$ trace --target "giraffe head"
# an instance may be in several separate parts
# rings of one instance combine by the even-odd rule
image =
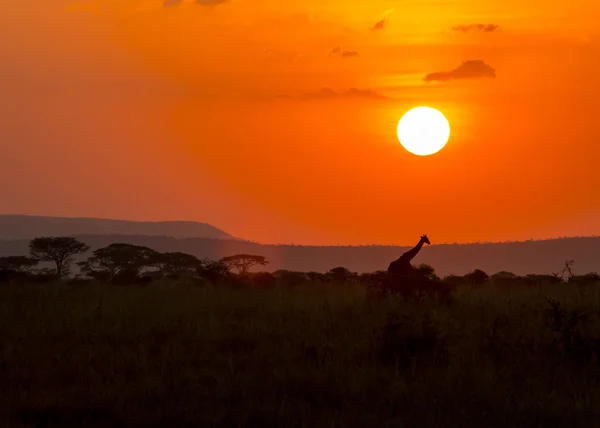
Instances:
[[[430,243],[429,239],[426,234],[425,234],[421,236],[421,240],[422,242],[428,244],[428,245],[432,244]]]

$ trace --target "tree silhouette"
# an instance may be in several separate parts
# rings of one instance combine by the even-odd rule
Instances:
[[[29,273],[33,267],[39,263],[39,260],[25,256],[9,256],[7,257],[0,257],[0,270],[5,271],[9,271],[19,273]]]
[[[253,255],[243,254],[239,254],[230,256],[220,259],[220,262],[224,264],[229,269],[233,268],[237,269],[239,274],[244,275],[248,273],[251,267],[259,265],[264,266],[269,263],[264,256]]]
[[[274,276],[280,284],[287,286],[297,286],[302,285],[307,282],[307,276],[304,272],[300,272],[280,269],[274,272]]]
[[[334,281],[342,283],[349,282],[357,276],[351,272],[351,271],[344,267],[335,267],[327,272],[326,277]]]
[[[160,274],[173,275],[181,274],[195,271],[197,268],[201,267],[203,262],[193,255],[179,252],[169,252],[165,253],[158,253],[154,256],[154,260],[152,261],[152,265],[157,268]]]
[[[219,261],[215,261],[208,259],[203,259],[200,266],[196,268],[196,272],[199,277],[204,279],[215,284],[220,283],[226,279],[231,275],[228,267],[223,263]]]
[[[464,276],[465,280],[470,284],[475,285],[481,285],[485,283],[489,280],[489,276],[483,271],[479,269],[475,269],[475,270],[469,273]]]
[[[423,263],[421,263],[421,264],[414,268],[414,272],[417,277],[420,277],[431,280],[437,280],[441,279],[435,274],[435,269],[431,266],[427,264]]]
[[[105,247],[95,250],[92,256],[85,261],[78,264],[87,275],[92,277],[113,278],[118,275],[129,273],[135,276],[139,273],[142,268],[152,266],[157,259],[159,253],[154,250],[147,247],[121,243],[116,243]]]
[[[72,237],[39,237],[30,241],[29,246],[29,251],[32,258],[42,261],[53,262],[56,266],[56,276],[60,278],[66,275],[73,258],[76,254],[83,253],[89,250],[89,246]]]

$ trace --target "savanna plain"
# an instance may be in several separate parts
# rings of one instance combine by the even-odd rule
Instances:
[[[505,283],[491,279],[483,285],[456,285],[450,299],[423,298],[418,300],[391,295],[378,295],[361,283],[311,282],[298,286],[282,283],[266,288],[181,279],[163,279],[144,285],[113,285],[95,281],[11,284],[0,287],[0,426],[7,427],[498,427],[600,427],[600,282],[533,284],[516,281]]]

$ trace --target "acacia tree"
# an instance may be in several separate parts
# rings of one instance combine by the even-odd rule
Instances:
[[[246,275],[253,266],[259,265],[264,266],[269,263],[264,256],[253,255],[243,254],[238,254],[236,255],[230,256],[220,259],[220,262],[225,265],[229,269],[233,268],[237,269],[239,274]]]
[[[92,255],[86,261],[78,263],[84,273],[92,277],[112,278],[125,272],[137,275],[142,268],[151,266],[155,263],[156,258],[159,253],[148,247],[122,243],[117,243],[95,250]]]
[[[230,274],[229,268],[223,263],[219,261],[215,261],[205,258],[199,262],[201,262],[200,266],[196,270],[196,272],[199,277],[204,279],[215,284],[219,283],[226,279]]]
[[[344,267],[336,267],[327,272],[326,277],[334,281],[345,283],[346,282],[350,282],[358,276]]]
[[[13,272],[20,273],[29,273],[33,267],[35,267],[39,262],[39,260],[25,256],[9,256],[7,257],[0,257],[0,270]]]
[[[87,252],[90,247],[83,243],[72,237],[39,237],[30,241],[29,246],[29,251],[32,258],[42,261],[53,262],[56,266],[56,275],[59,279],[67,274],[71,263],[76,254]]]
[[[174,275],[193,272],[204,264],[204,263],[194,256],[189,254],[178,252],[169,252],[165,253],[157,253],[154,258],[152,265],[153,267],[157,268],[160,274]]]

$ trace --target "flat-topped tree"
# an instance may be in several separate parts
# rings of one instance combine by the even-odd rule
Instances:
[[[30,241],[29,246],[30,254],[32,258],[42,261],[53,262],[56,266],[56,276],[60,278],[67,274],[71,262],[76,254],[84,253],[88,251],[90,247],[83,243],[72,237],[39,237]]]
[[[125,272],[132,273],[137,275],[143,268],[153,266],[159,253],[152,249],[147,247],[123,243],[115,243],[105,247],[96,249],[91,256],[86,261],[78,263],[83,271],[89,276],[112,278]]]
[[[180,274],[193,272],[202,266],[203,262],[193,255],[179,252],[169,252],[165,253],[157,253],[153,258],[152,266],[156,268],[160,274]]]
[[[220,258],[220,262],[224,264],[229,269],[233,268],[237,269],[239,274],[243,275],[247,274],[252,267],[259,265],[264,266],[269,263],[264,256],[242,254],[241,254]]]

